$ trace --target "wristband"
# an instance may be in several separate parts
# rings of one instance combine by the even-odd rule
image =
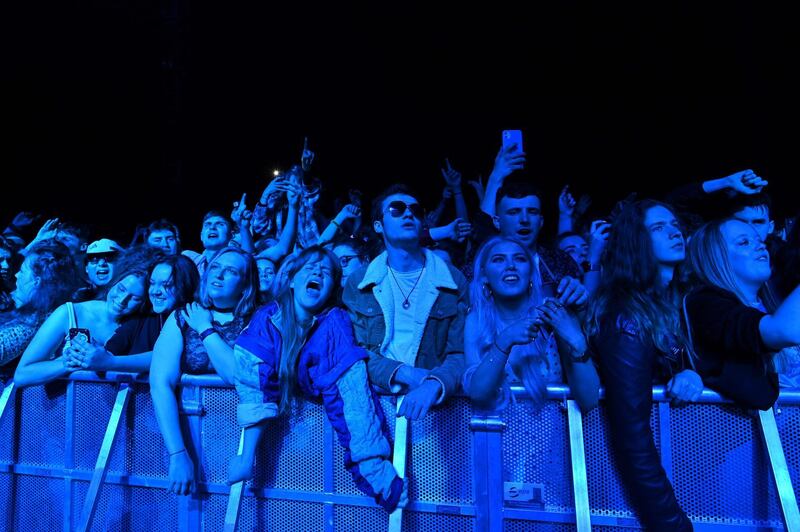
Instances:
[[[200,340],[203,341],[209,336],[212,334],[217,333],[216,329],[212,328],[214,327],[210,327],[205,330],[199,334]]]
[[[187,449],[183,448],[179,450],[174,452],[169,453],[170,458],[171,457],[178,454],[185,452],[187,451],[185,450]]]
[[[341,229],[341,225],[334,219],[332,219],[331,222],[333,224],[338,228],[336,229]]]

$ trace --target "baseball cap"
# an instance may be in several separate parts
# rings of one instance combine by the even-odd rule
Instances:
[[[102,238],[91,243],[86,250],[86,255],[99,254],[112,254],[122,252],[123,248],[113,240]]]

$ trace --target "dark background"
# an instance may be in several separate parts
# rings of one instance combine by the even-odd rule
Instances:
[[[397,180],[414,184],[431,208],[442,186],[438,168],[445,156],[469,178],[489,174],[502,129],[523,128],[531,178],[547,190],[552,209],[561,184],[570,183],[574,192],[592,194],[594,214],[600,215],[626,193],[659,194],[678,184],[751,168],[768,180],[779,210],[791,210],[798,109],[796,20],[782,7],[763,2],[728,2],[717,5],[694,2],[507,2],[472,8],[463,2],[283,3],[230,3],[165,0],[66,1],[4,4],[0,9],[0,108],[2,199],[1,224],[22,208],[96,224],[98,232],[127,244],[135,225],[166,215],[182,227],[185,247],[196,248],[201,214],[212,207],[226,208],[245,191],[252,205],[274,167],[285,169],[298,159],[306,134],[318,156],[314,171],[328,187],[322,206],[329,214],[332,197],[354,184],[370,194]]]

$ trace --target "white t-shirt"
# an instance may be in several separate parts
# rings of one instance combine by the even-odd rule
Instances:
[[[394,305],[394,321],[393,334],[386,347],[385,356],[411,366],[415,366],[417,350],[413,348],[415,324],[415,315],[420,285],[422,281],[421,277],[426,274],[419,269],[409,272],[399,272],[387,266],[389,270],[390,284]],[[407,298],[409,303],[408,308],[402,307]]]

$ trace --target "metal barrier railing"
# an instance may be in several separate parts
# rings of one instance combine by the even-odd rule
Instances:
[[[188,446],[198,464],[198,494],[182,497],[166,494],[168,460],[155,422],[145,376],[77,372],[66,382],[17,390],[9,383],[0,396],[0,513],[0,529],[95,530],[113,529],[164,530],[259,530],[477,530],[482,531],[589,530],[593,527],[634,528],[638,525],[619,484],[605,437],[607,429],[602,407],[583,416],[565,386],[548,386],[548,403],[538,411],[526,401],[523,388],[511,388],[516,402],[504,413],[474,411],[467,398],[455,398],[420,421],[392,428],[398,442],[409,441],[407,454],[397,443],[395,461],[405,461],[410,481],[409,506],[390,517],[356,489],[342,465],[342,453],[320,404],[307,403],[296,419],[276,421],[257,459],[257,479],[231,488],[224,483],[227,461],[242,443],[235,422],[236,393],[215,375],[183,376],[181,393],[182,423]],[[663,387],[655,387],[651,428],[665,468],[680,502],[700,530],[798,530],[797,490],[790,480],[800,474],[800,391],[783,391],[776,408],[753,416],[734,408],[712,391],[705,390],[698,404],[672,409]],[[381,398],[388,419],[394,419],[394,398]]]

